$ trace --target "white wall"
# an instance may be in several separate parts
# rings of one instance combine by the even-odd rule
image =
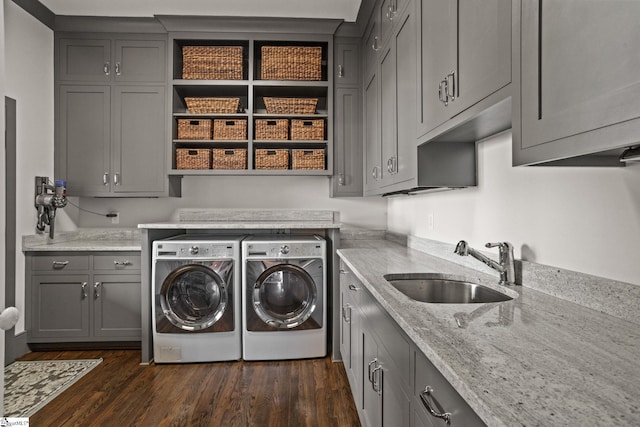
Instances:
[[[329,198],[329,181],[327,177],[299,176],[211,176],[209,177],[183,177],[182,198],[144,199],[100,199],[84,198],[80,200],[80,205],[83,209],[103,213],[113,210],[120,212],[120,226],[135,226],[140,223],[167,221],[177,208],[198,208],[202,207],[219,208],[274,209],[315,209],[340,211],[340,222],[376,229],[386,229],[386,201],[381,198]],[[65,211],[72,216],[78,215],[78,225],[84,227],[99,227],[110,226],[110,219],[84,212],[78,212],[73,206],[66,206]]]
[[[36,213],[33,205],[35,176],[47,176],[53,179],[54,98],[53,75],[53,31],[45,26],[11,1],[5,0],[4,5],[5,38],[6,48],[6,81],[5,94],[10,97],[16,99],[17,117],[17,215],[16,234],[17,238],[16,281],[16,306],[24,314],[24,257],[21,246],[21,235],[35,233]],[[14,329],[16,333],[24,332],[24,315]]]
[[[511,167],[511,133],[507,132],[478,143],[478,188],[390,199],[388,205],[388,230],[451,243],[463,239],[479,249],[488,241],[510,241],[516,249],[516,257],[530,261],[640,285],[640,267],[638,245],[640,241],[640,164],[621,168]],[[432,230],[428,229],[428,214],[433,214],[434,226]]]

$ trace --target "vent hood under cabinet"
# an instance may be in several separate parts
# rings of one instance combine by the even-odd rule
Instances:
[[[458,189],[477,185],[476,158],[476,141],[434,141],[417,146],[417,179],[412,182],[415,186],[401,190],[384,193],[383,196],[402,195]]]

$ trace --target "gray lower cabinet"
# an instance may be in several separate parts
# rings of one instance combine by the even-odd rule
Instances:
[[[485,426],[485,424],[459,395],[456,391],[424,355],[419,350],[415,350],[415,367],[413,427],[445,427],[449,426],[460,427],[476,427]]]
[[[365,427],[392,426],[434,427],[447,425],[445,419],[436,417],[427,409],[427,404],[436,414],[449,412],[452,426],[485,426],[482,421],[440,373],[375,300],[342,259],[340,265],[341,324],[340,329],[340,351],[361,423]],[[424,393],[428,386],[430,392]]]
[[[133,253],[103,254],[85,254],[81,255],[65,253],[47,254],[29,253],[27,257],[27,283],[29,287],[26,311],[28,338],[30,343],[89,342],[104,341],[139,341],[141,337],[141,288],[140,255]]]
[[[593,164],[613,158],[612,164],[621,165],[616,159],[624,147],[638,145],[638,130],[640,126],[640,65],[638,20],[640,16],[640,3],[635,1],[614,1],[596,0],[587,2],[576,0],[544,3],[540,0],[522,0],[521,5],[521,64],[515,64],[514,73],[519,81],[520,91],[514,94],[514,110],[513,163],[519,165],[544,163],[567,159],[573,159],[569,164]]]
[[[422,136],[511,83],[511,47],[512,25],[511,0],[462,0],[455,2],[444,0],[433,1],[417,0],[420,18],[419,36],[419,63],[421,83],[420,90],[421,94],[417,120],[418,136]]]

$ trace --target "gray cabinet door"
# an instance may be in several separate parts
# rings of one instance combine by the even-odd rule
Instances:
[[[33,276],[31,282],[31,326],[30,335],[35,338],[88,338],[90,334],[90,304],[89,275],[51,275],[49,276]]]
[[[119,337],[125,339],[139,339],[141,335],[141,307],[140,274],[136,275],[94,275],[92,284],[93,292],[94,316],[94,337]]]
[[[361,326],[361,338],[363,353],[363,398],[361,410],[364,420],[364,424],[368,427],[380,427],[382,419],[382,409],[380,405],[380,396],[375,384],[379,384],[375,378],[380,378],[380,373],[374,371],[378,366],[378,350],[377,343],[371,330],[364,317]]]
[[[336,40],[334,45],[335,57],[334,66],[335,64],[335,86],[359,86],[361,74],[360,69],[360,48],[359,44],[354,42],[350,43]]]
[[[440,100],[443,80],[456,69],[457,55],[457,2],[446,0],[418,0],[418,6],[420,14],[420,39],[419,61],[421,84],[421,96],[422,102],[418,112],[418,134],[423,135],[446,121],[450,116],[446,106]]]
[[[407,396],[401,385],[398,370],[382,344],[378,348],[378,357],[380,361],[381,370],[380,377],[382,420],[381,426],[385,427],[406,426],[410,426],[410,400]]]
[[[380,91],[379,106],[380,104],[380,120],[378,124],[380,131],[380,139],[382,156],[381,181],[381,185],[383,186],[393,183],[394,176],[393,163],[397,158],[396,111],[396,75],[395,46],[391,45],[382,52],[379,71]]]
[[[417,151],[415,121],[416,123],[416,107],[417,69],[416,56],[417,48],[416,37],[415,14],[413,10],[409,10],[407,14],[403,15],[397,31],[392,40],[395,51],[395,105],[396,111],[394,115],[396,119],[395,134],[396,144],[395,157],[390,164],[393,171],[393,182],[397,184],[411,180],[416,178],[417,170]]]
[[[334,169],[335,175],[332,180],[332,197],[349,196],[363,196],[363,162],[361,106],[361,92],[359,88],[349,88],[337,87],[335,91],[334,148]]]
[[[640,124],[640,33],[639,29],[640,1],[600,0],[588,1],[570,0],[543,3],[539,0],[522,1],[521,68],[521,138],[514,138],[514,164],[527,164],[587,154],[637,143]]]
[[[380,186],[380,180],[382,175],[381,166],[381,161],[382,155],[381,151],[379,127],[380,118],[378,107],[378,75],[374,73],[369,80],[365,83],[364,94],[364,108],[365,112],[364,117],[364,126],[365,168],[364,172],[365,194],[368,195],[373,194]]]
[[[456,74],[455,79],[450,79],[455,85],[455,99],[448,105],[450,118],[467,109],[511,82],[511,0],[460,0],[458,4],[458,32],[457,36],[458,44],[458,62],[454,69]]]
[[[165,127],[165,86],[142,87],[134,86],[114,86],[113,116],[112,188],[114,193],[147,193],[160,192],[164,191]]]
[[[115,51],[114,78],[116,82],[132,82],[161,83],[165,83],[166,63],[166,42],[161,40],[127,40],[115,39]]]
[[[85,39],[61,38],[58,42],[59,51],[58,54],[58,79],[66,81],[103,82],[107,82],[111,80],[113,72],[113,65],[111,62],[111,41],[108,39]]]
[[[110,86],[68,86],[64,85],[59,87],[58,112],[58,139],[56,147],[56,156],[59,169],[58,176],[66,178],[67,183],[67,191],[69,196],[97,196],[106,194],[110,192],[110,123]]]

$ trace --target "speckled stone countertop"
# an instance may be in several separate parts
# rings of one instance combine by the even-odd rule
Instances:
[[[97,229],[85,228],[74,231],[60,232],[56,233],[55,238],[51,240],[47,235],[43,234],[29,235],[23,236],[22,243],[22,251],[27,252],[83,251],[141,251],[141,238],[140,231],[136,229]]]
[[[640,325],[522,286],[511,287],[508,292],[517,292],[517,298],[509,302],[486,304],[427,304],[411,300],[391,286],[382,276],[390,273],[427,272],[453,275],[499,288],[495,277],[473,269],[399,245],[384,241],[380,244],[338,249],[339,255],[363,283],[367,289],[485,422],[488,426],[616,426],[640,425]]]

